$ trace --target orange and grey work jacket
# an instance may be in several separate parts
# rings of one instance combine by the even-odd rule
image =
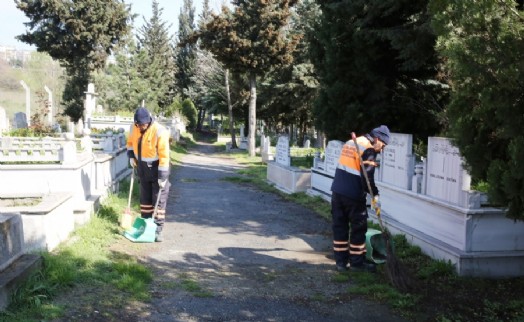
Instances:
[[[137,171],[141,180],[153,181],[159,179],[167,179],[169,175],[170,163],[169,152],[170,154],[169,139],[169,131],[163,126],[156,122],[152,122],[144,133],[140,133],[139,128],[134,125],[131,126],[127,142],[127,153],[129,157],[137,159]]]
[[[348,140],[343,147],[339,159],[333,182],[331,187],[331,191],[338,193],[356,201],[365,202],[366,193],[368,189],[365,180],[361,174],[361,166],[359,157],[353,140]],[[356,139],[364,164],[364,171],[367,171],[373,195],[378,195],[378,190],[374,181],[374,170],[376,165],[375,161],[377,154],[372,145],[373,139],[370,135],[361,136]]]

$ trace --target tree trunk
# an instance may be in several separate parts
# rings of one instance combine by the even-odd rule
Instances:
[[[202,108],[201,107],[198,111],[198,117],[196,130],[199,131],[203,130],[202,129],[203,119],[204,119],[203,115],[204,109]]]
[[[201,119],[200,130],[202,130],[203,124],[205,120],[206,116],[206,109],[203,108],[202,111]]]
[[[249,156],[254,157],[255,155],[255,143],[256,121],[256,73],[251,72],[249,76],[250,91],[249,108],[249,125],[248,144],[248,148]]]
[[[235,148],[234,149],[238,148],[237,144],[236,143],[236,137],[235,133],[233,116],[231,100],[230,96],[229,81],[229,69],[225,69],[225,84],[227,100],[228,109],[229,117],[229,126],[231,134],[231,138],[232,142],[231,148]]]

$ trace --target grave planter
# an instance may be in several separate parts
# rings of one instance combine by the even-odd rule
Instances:
[[[68,238],[69,234],[74,230],[75,220],[73,213],[73,208],[74,202],[72,198],[72,193],[66,192],[60,192],[58,193],[51,193],[44,195],[20,196],[10,195],[3,195],[2,198],[42,198],[38,204],[30,206],[4,207],[0,207],[0,213],[20,213],[23,225],[24,253],[35,251],[51,251]]]
[[[308,169],[301,169],[294,167],[282,165],[276,162],[269,162],[267,166],[267,180],[274,184],[279,189],[287,193],[304,192],[310,188],[311,184],[311,171]]]
[[[291,160],[290,156],[289,139],[287,136],[280,136],[277,143],[275,161],[271,162],[268,162],[267,169],[267,180],[275,185],[279,189],[287,193],[305,192],[311,187],[311,171],[308,169],[302,169],[290,166]]]

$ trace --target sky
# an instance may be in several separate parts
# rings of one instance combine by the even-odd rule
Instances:
[[[23,12],[17,9],[14,0],[0,0],[0,46],[5,46],[14,47],[20,49],[36,49],[26,44],[16,40],[15,36],[25,33],[25,27],[24,22],[28,22],[28,19]],[[171,26],[170,32],[173,36],[178,29],[178,17],[184,0],[158,0],[159,7],[163,9],[161,19],[172,25]],[[152,0],[125,0],[125,2],[132,5],[132,12],[139,15],[135,20],[135,28],[142,26],[144,21],[143,17],[149,20],[152,14]],[[203,0],[193,0],[193,5],[196,11],[195,20],[198,20],[198,16],[202,9]],[[213,11],[218,12],[223,1],[217,0],[210,0],[210,6]]]

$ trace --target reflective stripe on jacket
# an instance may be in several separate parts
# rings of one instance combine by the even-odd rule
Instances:
[[[331,189],[332,191],[350,198],[357,201],[364,201],[367,190],[367,186],[364,179],[361,175],[361,165],[359,156],[353,140],[349,140],[344,145],[341,152]],[[372,142],[372,138],[367,136],[361,136],[356,139],[361,155],[364,161],[364,168],[367,172],[374,195],[378,195],[378,190],[375,185],[374,180],[374,161],[377,154],[373,148]]]
[[[152,163],[158,160],[158,171],[169,171],[170,162],[169,131],[163,126],[156,122],[152,122],[152,123],[142,136],[139,129],[134,125],[131,126],[127,142],[127,151],[133,151],[135,158],[139,161],[148,163]],[[140,139],[142,140],[140,155],[139,154],[138,146]]]

